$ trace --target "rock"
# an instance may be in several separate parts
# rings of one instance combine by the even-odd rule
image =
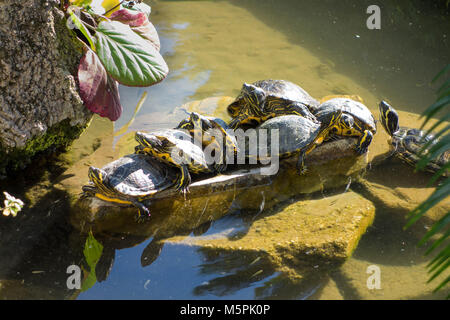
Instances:
[[[232,253],[245,255],[247,260],[258,259],[265,259],[272,268],[289,276],[292,281],[301,280],[309,272],[319,270],[328,270],[340,265],[349,258],[356,247],[360,238],[373,221],[375,213],[375,208],[371,202],[352,192],[348,192],[321,199],[313,200],[298,201],[291,204],[277,206],[270,210],[253,217],[246,223],[244,219],[241,224],[245,226],[244,230],[238,228],[234,232],[210,233],[202,236],[176,237],[170,238],[164,241],[181,245],[199,246],[205,251],[213,252],[217,255]]]
[[[295,156],[279,162],[279,170],[273,175],[262,174],[261,167],[231,170],[224,174],[209,178],[198,179],[191,184],[189,193],[185,198],[173,189],[168,189],[156,194],[147,204],[152,215],[151,223],[141,224],[136,224],[132,218],[137,212],[135,207],[119,207],[95,198],[83,198],[78,201],[72,216],[72,223],[78,227],[88,225],[97,231],[104,231],[125,232],[134,234],[151,236],[158,227],[160,219],[167,220],[162,228],[173,231],[182,228],[193,228],[205,222],[217,219],[236,209],[257,210],[268,209],[281,202],[300,194],[308,194],[325,190],[348,186],[352,181],[356,181],[367,164],[367,156],[357,156],[353,147],[356,139],[344,139],[326,143],[315,149],[306,157],[305,163],[308,168],[306,175],[299,176],[296,166],[297,160]]]
[[[91,118],[92,113],[84,106],[77,91],[75,76],[81,55],[80,45],[66,27],[63,13],[57,9],[60,1],[41,1],[29,0],[20,2],[8,0],[0,3],[0,170],[21,168],[38,152],[49,149],[67,146],[72,140],[78,137]]]
[[[408,214],[421,203],[427,199],[435,191],[435,186],[428,186],[429,179],[431,178],[432,174],[424,172],[413,173],[413,167],[398,160],[368,170],[364,178],[360,180],[357,185],[354,185],[353,189],[374,203],[379,211],[383,218],[392,219],[399,221],[405,225],[408,219]],[[450,211],[450,198],[447,198],[434,206],[420,219],[411,227],[418,239],[422,237],[426,231],[430,229],[431,225],[437,221]]]

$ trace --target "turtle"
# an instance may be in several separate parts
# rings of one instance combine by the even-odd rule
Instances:
[[[306,155],[323,142],[329,131],[340,121],[343,113],[340,109],[334,112],[330,112],[325,114],[319,118],[320,123],[315,122],[303,117],[295,115],[290,115],[280,116],[267,120],[256,128],[257,136],[261,138],[261,131],[264,131],[277,129],[278,131],[278,147],[278,152],[277,156],[281,158],[287,158],[298,154],[299,156],[297,164],[297,168],[300,174],[306,173],[306,168],[304,161]],[[264,155],[258,154],[257,157],[259,160],[268,159],[269,155],[272,156],[273,141],[271,139],[272,135],[267,133],[267,151]],[[247,158],[255,156],[248,153]],[[248,151],[249,143],[246,144]],[[261,154],[261,145],[259,151]]]
[[[94,196],[102,200],[120,205],[133,205],[139,209],[135,219],[139,222],[141,222],[151,215],[144,202],[152,198],[156,193],[169,188],[176,184],[180,178],[176,170],[153,158],[142,154],[129,154],[110,163],[100,169],[93,166],[89,167],[88,174],[91,183],[82,187],[84,196]]]
[[[267,79],[269,80],[260,80],[250,84],[244,82],[241,91],[237,97],[227,108],[228,113],[233,117],[229,124],[230,128],[235,129],[248,126],[254,127],[268,119],[281,115],[287,115],[292,114],[302,116],[314,122],[315,118],[310,110],[315,110],[320,103],[313,98],[303,89],[297,85],[289,81]]]
[[[343,113],[340,121],[329,131],[329,135],[325,140],[335,139],[344,136],[350,136],[359,137],[359,138],[355,147],[356,152],[361,155],[367,152],[374,135],[377,131],[375,118],[367,107],[360,102],[347,98],[333,98],[322,103],[313,113],[316,118],[321,118],[328,113],[338,110],[342,110]]]
[[[382,100],[379,105],[380,117],[380,122],[385,130],[391,138],[390,143],[393,149],[393,154],[407,163],[415,166],[420,159],[419,154],[424,146],[431,141],[431,145],[437,143],[437,142],[433,134],[419,129],[399,126],[399,116],[395,109],[386,102],[387,101]],[[425,169],[430,172],[434,173],[440,170],[443,166],[447,164],[450,159],[450,149],[441,154],[438,158],[434,159],[428,163]],[[448,177],[448,170],[443,174]]]
[[[218,152],[222,155],[219,161],[214,164],[215,170],[220,173],[226,170],[227,166],[224,159],[226,159],[227,153],[233,156],[239,151],[235,137],[227,131],[229,128],[225,121],[216,117],[210,117],[204,116],[196,112],[191,112],[188,118],[181,121],[175,129],[181,129],[188,130],[192,138],[193,138],[197,141],[201,141],[204,148],[212,145],[214,152]],[[217,137],[222,137],[218,142]]]
[[[191,173],[197,174],[202,173],[211,173],[215,172],[214,167],[207,163],[207,159],[201,147],[193,142],[191,136],[183,130],[175,129],[167,129],[148,133],[136,131],[135,138],[139,144],[135,149],[135,153],[142,153],[150,155],[156,158],[160,161],[180,169],[181,177],[175,186],[176,190],[180,191],[184,194],[189,191],[189,186],[191,182]]]

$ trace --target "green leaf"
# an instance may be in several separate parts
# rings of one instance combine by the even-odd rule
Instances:
[[[432,83],[436,81],[442,76],[449,71],[450,71],[450,64],[449,64],[445,67],[433,78]]]
[[[94,42],[88,30],[84,25],[81,20],[77,17],[73,11],[69,8],[68,10],[69,16],[71,20],[77,29],[79,29],[83,35],[87,40],[88,41],[91,48],[91,49],[95,51],[96,49]]]
[[[71,1],[71,4],[79,7],[86,7],[90,5],[91,5],[92,0],[75,0]]]
[[[103,21],[99,25],[95,36],[97,40],[97,53],[102,63],[109,74],[120,83],[127,86],[149,86],[157,83],[163,80],[166,76],[169,70],[167,64],[157,50],[147,41],[138,35],[128,26],[116,21]]]
[[[450,235],[450,229],[446,231],[446,233],[437,240],[435,241],[434,242],[430,248],[428,248],[425,254],[427,255],[429,254],[442,244]]]
[[[86,261],[92,272],[93,266],[95,269],[95,266],[99,260],[102,254],[103,248],[102,244],[97,241],[94,237],[92,233],[93,232],[90,232],[86,240],[84,249],[83,253]]]
[[[83,282],[81,286],[81,291],[83,292],[91,288],[97,281],[97,280],[95,272],[91,271]]]
[[[447,96],[437,101],[426,110],[423,115],[427,117],[421,127],[421,130],[429,120],[437,113],[442,110],[443,107],[450,103],[450,96]]]
[[[92,287],[97,281],[95,270],[97,264],[102,254],[103,248],[102,244],[97,241],[94,237],[91,230],[86,240],[84,249],[83,253],[86,261],[90,269],[89,273],[87,277],[83,282],[82,286],[81,291],[85,291]]]
[[[444,228],[450,223],[450,212],[448,212],[445,216],[436,222],[433,226],[420,241],[419,244],[420,245],[424,244],[427,241],[433,236],[439,232]]]

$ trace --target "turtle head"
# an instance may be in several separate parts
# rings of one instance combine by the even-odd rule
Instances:
[[[179,129],[192,130],[193,128],[192,124],[189,118],[182,120],[175,129]]]
[[[163,146],[163,144],[161,140],[156,136],[152,134],[141,132],[136,132],[135,137],[136,140],[142,148],[143,149],[140,150],[145,152],[146,149],[153,149],[160,150]]]
[[[264,101],[266,97],[266,93],[262,89],[255,86],[251,84],[244,83],[241,91],[243,95],[244,101],[252,105],[260,106]]]
[[[199,114],[195,112],[192,112],[190,115],[190,122],[193,124],[194,128],[198,128],[204,131],[208,130],[213,128],[213,125],[211,121],[206,117]]]
[[[95,186],[104,186],[106,181],[107,181],[107,173],[101,169],[91,166],[90,166],[88,171],[88,175],[89,179],[93,182]]]
[[[338,126],[339,126],[339,124],[343,122],[342,119],[343,115],[342,110],[336,110],[336,111],[324,113],[317,117],[317,120],[320,122],[321,126],[320,131],[325,132],[326,132],[330,131],[333,127]],[[347,123],[350,125],[353,123],[349,122]]]
[[[342,114],[340,121],[340,123],[344,130],[351,130],[354,126],[355,122],[353,117],[347,114]]]
[[[191,112],[189,118],[185,119],[180,122],[176,128],[177,129],[183,129],[191,131],[191,130],[198,129],[204,131],[210,129],[214,126],[213,125],[210,120],[206,117],[199,114],[195,112]]]
[[[380,121],[386,132],[392,137],[394,133],[399,130],[399,117],[395,109],[390,106],[386,101],[382,100],[379,105],[380,117]]]

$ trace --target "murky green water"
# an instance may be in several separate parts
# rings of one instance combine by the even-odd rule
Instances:
[[[366,25],[368,1],[282,1],[233,0],[229,1],[151,1],[152,17],[161,38],[162,52],[170,68],[170,74],[162,83],[150,88],[119,88],[125,115],[114,125],[116,130],[130,120],[137,102],[145,90],[149,96],[128,131],[169,126],[167,113],[186,102],[217,96],[236,96],[243,82],[269,78],[290,80],[300,85],[316,98],[338,94],[358,94],[373,111],[381,99],[388,99],[397,109],[419,113],[435,100],[435,86],[429,82],[439,70],[450,61],[450,18],[427,5],[415,7],[404,1],[395,2],[383,1],[381,5],[381,30],[368,30]],[[86,292],[66,289],[67,265],[82,265],[85,236],[72,227],[67,216],[70,206],[69,198],[78,192],[72,189],[62,190],[56,186],[73,175],[64,171],[70,163],[81,161],[78,178],[87,181],[87,167],[91,165],[102,166],[119,155],[113,148],[113,130],[108,122],[96,118],[91,125],[97,128],[87,132],[69,154],[52,164],[48,173],[32,172],[6,186],[10,193],[37,200],[28,200],[29,209],[15,219],[0,219],[1,246],[0,251],[0,298],[99,299],[252,299],[256,298],[317,299],[357,299],[438,298],[430,294],[432,286],[424,284],[427,278],[422,250],[415,246],[419,238],[416,232],[402,230],[404,219],[392,218],[392,212],[377,209],[375,222],[361,240],[353,256],[342,268],[313,276],[299,285],[291,283],[288,277],[277,271],[262,267],[263,272],[255,276],[246,267],[253,262],[242,256],[224,255],[213,256],[198,248],[171,243],[159,246],[150,238],[128,234],[96,235],[104,244],[104,252],[97,269],[98,282]],[[196,232],[205,235],[227,232],[236,232],[249,226],[245,212],[237,211]],[[375,264],[382,269],[383,291],[369,291],[366,286],[366,267]],[[93,142],[99,136],[111,151],[90,158],[88,163],[82,159],[95,151],[91,143],[83,146],[83,141]],[[395,184],[395,165],[371,172],[374,181],[383,180],[385,175]],[[419,177],[426,182],[427,175]]]

